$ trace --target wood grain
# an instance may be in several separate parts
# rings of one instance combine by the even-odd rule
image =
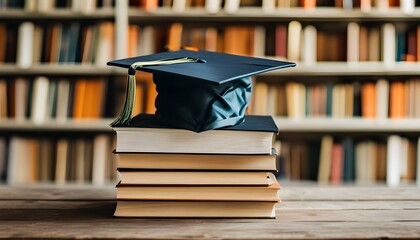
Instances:
[[[324,201],[328,200],[337,201],[359,201],[374,200],[378,201],[411,200],[420,200],[420,189],[417,187],[407,187],[391,188],[384,186],[377,187],[339,186],[332,186],[314,185],[310,187],[293,186],[283,186],[279,193],[282,200],[287,201],[302,201],[313,200]],[[113,186],[107,187],[100,187],[78,186],[79,185],[69,186],[40,185],[32,187],[18,186],[14,187],[0,186],[0,200],[23,199],[40,200],[44,199],[53,200],[58,200],[62,199],[71,200],[114,200],[116,195],[116,190]]]
[[[59,188],[48,186],[31,188],[17,187],[0,187],[0,239],[13,238],[38,239],[50,238],[59,239],[90,239],[94,238],[109,239],[379,239],[418,238],[420,234],[420,200],[419,188],[405,188],[365,187],[360,188],[348,187],[283,187],[281,194],[284,201],[277,206],[277,219],[138,219],[112,218],[115,207],[115,188],[91,188],[81,187]]]

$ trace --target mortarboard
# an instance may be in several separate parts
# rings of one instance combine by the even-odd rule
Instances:
[[[110,125],[115,126],[126,126],[130,124],[135,92],[135,71],[138,70],[153,73],[153,78],[158,94],[155,100],[156,111],[155,115],[158,121],[169,126],[186,129],[198,132],[234,125],[243,122],[246,108],[249,102],[252,90],[251,76],[256,74],[281,68],[294,67],[295,63],[213,52],[180,50],[172,52],[163,52],[155,54],[112,61],[108,62],[108,65],[128,68],[129,75],[126,100],[123,110],[117,119]]]

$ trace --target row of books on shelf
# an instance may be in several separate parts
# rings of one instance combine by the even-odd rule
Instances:
[[[154,10],[160,7],[172,8],[175,11],[184,11],[189,8],[199,7],[204,8],[210,13],[217,13],[222,9],[228,13],[234,13],[242,8],[253,7],[261,8],[264,12],[274,12],[276,9],[300,7],[306,9],[313,9],[317,7],[334,7],[346,9],[359,9],[363,12],[370,12],[374,8],[385,10],[391,7],[400,7],[402,11],[407,14],[411,14],[416,6],[420,6],[420,2],[413,0],[402,1],[394,0],[379,0],[375,1],[369,0],[294,0],[227,0],[223,1],[219,0],[199,0],[195,1],[177,0],[169,1],[153,1],[148,6],[141,3],[136,5],[135,1],[131,1],[131,6],[139,6],[147,10]]]
[[[257,81],[254,86],[254,90],[248,110],[248,114],[286,116],[292,118],[319,117],[346,118],[356,117],[385,119],[420,118],[420,95],[415,93],[420,92],[420,79],[412,79],[401,81],[379,79],[377,82],[315,83],[288,82],[284,83],[269,83],[261,81]],[[12,79],[0,79],[0,119],[9,118],[19,120],[30,119],[37,124],[50,120],[83,119],[95,119],[113,117],[117,114],[117,110],[123,104],[125,89],[125,79],[50,79],[43,77],[37,77],[33,79],[20,78]],[[157,94],[151,75],[147,73],[139,73],[133,111],[133,115],[140,113],[155,113],[154,100]]]
[[[22,9],[28,12],[38,12],[47,13],[55,10],[62,9],[70,9],[76,13],[93,13],[95,10],[105,8],[111,8],[114,4],[114,0],[45,0],[41,1],[31,0],[0,0],[0,9]]]
[[[316,83],[288,82],[284,84],[274,83],[270,84],[266,82],[258,81],[254,86],[254,92],[252,98],[251,105],[249,109],[251,114],[265,114],[277,116],[286,116],[292,118],[319,117],[346,118],[356,117],[386,119],[416,118],[420,118],[420,81],[419,79],[409,79],[404,81],[379,79],[375,82],[336,82]]]
[[[82,24],[78,22],[66,23],[38,24],[31,22],[23,22],[18,25],[10,24],[0,23],[0,34],[2,37],[0,40],[0,62],[15,63],[21,68],[28,68],[35,64],[44,63],[72,63],[95,64],[102,67],[106,65],[107,60],[112,59],[114,55],[114,23],[105,21],[97,24]]]
[[[344,139],[336,139],[332,136],[326,134],[321,141],[299,142],[294,141],[290,142],[286,141],[278,142],[275,144],[279,150],[279,179],[300,180],[309,180],[324,183],[338,184],[347,183],[367,184],[386,183],[390,186],[396,186],[402,183],[415,183],[420,184],[419,173],[420,175],[420,147],[419,143],[420,139],[411,139],[395,135],[390,135],[386,141],[375,140],[355,139],[346,136]]]
[[[364,12],[369,12],[373,8],[377,8],[382,10],[386,10],[390,7],[400,7],[403,12],[409,14],[413,12],[416,6],[420,6],[420,2],[413,0],[400,1],[396,0],[379,0],[375,1],[369,0],[280,0],[227,0],[223,1],[219,0],[164,0],[160,1],[156,0],[130,0],[128,5],[148,11],[152,11],[161,7],[170,8],[177,12],[182,12],[192,8],[203,8],[210,13],[217,13],[222,9],[228,13],[234,13],[241,8],[252,7],[258,7],[267,12],[271,12],[278,8],[301,7],[307,9],[312,9],[318,7],[335,7],[347,9],[352,9],[357,8]],[[58,8],[70,8],[74,10],[78,10],[84,12],[93,12],[96,8],[103,7],[113,7],[113,0],[51,0],[39,1],[38,5],[35,1],[13,0],[0,0],[0,8],[21,8],[30,11],[49,11]]]
[[[174,23],[168,26],[142,26],[133,24],[129,26],[126,56],[132,56],[145,55],[166,50],[176,50],[188,46],[198,49],[244,55],[269,56],[312,64],[318,61],[346,61],[350,62],[367,61],[382,61],[387,64],[391,64],[397,61],[420,61],[420,26],[397,27],[389,22],[381,26],[362,26],[354,22],[349,23],[346,29],[340,31],[318,30],[313,25],[304,26],[295,20],[287,25],[268,26],[250,26],[228,25],[220,27],[197,27],[185,25],[181,23]],[[110,22],[104,22],[96,24],[82,24],[77,22],[40,25],[29,22],[24,22],[17,26],[9,26],[0,23],[0,32],[3,37],[0,42],[0,62],[15,63],[23,69],[39,63],[72,63],[93,64],[101,67],[105,66],[108,59],[113,59],[114,37],[114,24]]]
[[[63,121],[71,119],[88,119],[111,118],[115,117],[123,104],[126,91],[126,78],[79,78],[75,79],[57,78],[48,78],[41,76],[33,78],[22,78],[0,79],[0,119],[12,119],[20,121],[29,119],[35,123],[42,123],[50,120]],[[136,95],[133,110],[133,116],[142,113],[155,113],[155,99],[157,95],[156,88],[152,80],[152,76],[150,73],[140,72],[137,74]]]
[[[8,118],[18,120],[30,119],[35,123],[41,123],[50,120],[64,121],[68,119],[95,119],[115,116],[115,101],[120,98],[124,98],[123,93],[118,94],[117,87],[110,87],[110,81],[106,79],[49,79],[45,77],[37,77],[34,79],[18,78],[9,80],[0,79],[0,119]],[[121,92],[125,91],[122,88]]]
[[[8,184],[23,184],[46,183],[52,183],[60,185],[65,184],[87,184],[102,185],[115,183],[117,178],[115,170],[116,159],[110,150],[115,143],[109,135],[98,135],[96,136],[70,138],[52,137],[44,137],[40,138],[19,136],[12,136],[7,139],[3,137],[0,140],[0,182],[5,182]]]
[[[285,25],[270,26],[256,25],[226,25],[222,27],[200,27],[179,23],[172,23],[167,30],[163,29],[167,34],[154,34],[165,38],[160,40],[161,43],[166,43],[165,47],[171,50],[177,50],[185,46],[191,46],[199,49],[244,55],[265,56],[271,56],[292,61],[298,61],[309,64],[321,61],[346,61],[350,62],[367,61],[382,61],[388,64],[398,61],[420,61],[420,27],[416,25],[396,27],[392,22],[381,25],[365,26],[355,22],[349,22],[346,29],[327,29],[310,25],[303,26],[299,21],[292,21]],[[128,46],[130,55],[135,55],[138,48],[156,49],[157,47],[145,40],[142,35],[151,35],[150,31],[162,31],[162,27],[146,28],[135,25],[129,25],[129,39],[133,39]]]

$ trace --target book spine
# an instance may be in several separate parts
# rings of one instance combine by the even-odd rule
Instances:
[[[402,150],[402,146],[401,139],[399,136],[393,135],[388,138],[387,163],[387,172],[386,179],[387,185],[391,187],[395,187],[399,185],[400,183],[400,165]]]

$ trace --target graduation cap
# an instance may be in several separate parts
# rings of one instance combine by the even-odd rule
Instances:
[[[243,122],[246,108],[250,100],[252,89],[251,76],[260,73],[281,68],[294,67],[295,63],[205,51],[198,51],[181,50],[172,52],[163,52],[155,54],[112,61],[108,62],[108,65],[128,68],[128,82],[126,100],[121,115],[110,125],[114,127],[121,126],[129,126],[133,107],[135,92],[135,71],[138,70],[153,73],[153,79],[158,94],[155,100],[156,116],[157,120],[168,126],[186,129],[198,132],[239,124]]]

